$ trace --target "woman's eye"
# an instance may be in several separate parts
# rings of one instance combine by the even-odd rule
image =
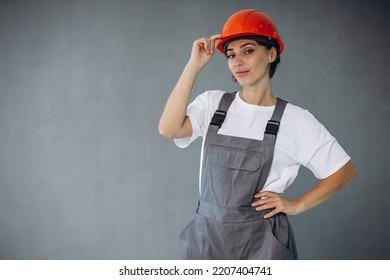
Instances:
[[[233,54],[226,54],[226,58],[229,59],[233,58],[236,56]]]
[[[250,54],[254,52],[254,50],[250,49],[247,50],[246,49],[244,53],[246,54]]]

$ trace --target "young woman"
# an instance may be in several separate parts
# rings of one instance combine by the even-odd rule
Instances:
[[[221,34],[199,39],[193,43],[191,56],[167,101],[159,123],[159,131],[163,136],[173,139],[179,147],[186,147],[199,136],[203,137],[200,177],[200,202],[195,216],[180,236],[183,256],[187,259],[298,259],[293,233],[286,215],[294,215],[304,212],[328,199],[355,176],[354,168],[349,157],[333,136],[307,111],[274,97],[271,82],[284,47],[276,27],[268,16],[257,10],[242,10],[232,15],[225,24]],[[200,95],[188,106],[190,95],[198,74],[212,58],[217,48],[227,57],[229,68],[235,79],[242,87],[241,92],[227,93],[218,90],[207,91]],[[282,194],[297,176],[300,164],[310,169],[320,182],[308,192],[295,200],[285,199]]]

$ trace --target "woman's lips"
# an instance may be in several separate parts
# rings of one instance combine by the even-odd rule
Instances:
[[[242,77],[246,75],[248,75],[246,74],[250,71],[248,70],[241,70],[243,71],[239,71],[235,72],[235,76],[238,77]]]

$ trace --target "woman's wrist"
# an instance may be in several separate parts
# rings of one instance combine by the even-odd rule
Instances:
[[[199,63],[190,59],[185,66],[185,70],[186,69],[190,71],[194,73],[192,74],[198,75],[200,73],[204,66],[203,66]]]

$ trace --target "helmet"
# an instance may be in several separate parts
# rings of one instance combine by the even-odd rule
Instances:
[[[242,10],[230,16],[224,25],[222,31],[221,36],[222,34],[221,41],[217,46],[218,50],[224,53],[224,47],[226,42],[230,40],[238,37],[257,36],[262,36],[267,38],[270,40],[274,40],[278,43],[279,47],[279,53],[281,54],[284,49],[284,45],[276,27],[272,21],[268,16],[261,12],[256,10]]]

